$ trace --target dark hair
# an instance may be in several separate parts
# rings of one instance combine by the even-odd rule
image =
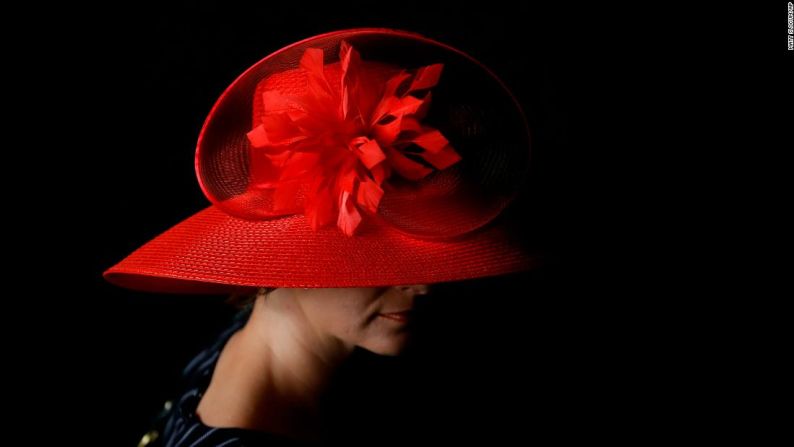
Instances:
[[[258,289],[255,293],[241,294],[232,294],[226,299],[226,303],[238,309],[246,309],[252,307],[257,298],[262,295],[266,296],[273,291],[276,290],[276,287],[263,287]]]

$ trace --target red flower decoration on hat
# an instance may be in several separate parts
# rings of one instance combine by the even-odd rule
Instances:
[[[340,79],[334,83],[329,68],[323,62],[323,49],[307,49],[301,59],[299,69],[306,78],[307,88],[295,95],[267,88],[262,94],[264,109],[260,121],[247,135],[252,146],[251,174],[258,187],[273,189],[273,211],[289,210],[301,205],[311,227],[315,229],[333,222],[348,236],[353,235],[362,218],[362,211],[375,214],[384,192],[381,184],[395,172],[408,180],[421,180],[436,169],[442,170],[459,161],[460,157],[439,130],[421,124],[421,120],[426,116],[431,100],[430,89],[438,83],[444,65],[436,64],[413,70],[384,69],[385,65],[364,62],[357,51],[345,41],[341,43],[339,64]]]

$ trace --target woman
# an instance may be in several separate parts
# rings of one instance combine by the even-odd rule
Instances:
[[[407,328],[416,297],[427,293],[427,285],[382,288],[279,289],[258,296],[245,326],[231,338],[222,351],[211,382],[198,407],[197,413],[203,422],[211,426],[245,427],[268,432],[316,437],[322,428],[317,413],[317,396],[321,395],[335,368],[348,358],[357,346],[378,354],[396,355],[404,349],[410,333]]]
[[[282,49],[252,66],[227,89],[212,109],[199,137],[195,163],[200,185],[212,205],[157,237],[105,273],[106,278],[117,285],[156,292],[256,294],[253,305],[207,350],[187,367],[188,392],[168,412],[166,426],[156,434],[168,446],[249,445],[325,440],[326,428],[318,404],[334,372],[359,347],[383,355],[398,355],[407,344],[416,300],[434,284],[500,275],[530,269],[537,263],[513,236],[504,213],[527,173],[529,138],[525,120],[517,102],[494,74],[461,51],[412,33],[380,29],[353,29],[315,36]]]

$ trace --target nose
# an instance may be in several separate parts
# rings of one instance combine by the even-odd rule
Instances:
[[[421,284],[419,285],[411,285],[397,286],[397,289],[405,294],[416,295],[426,295],[429,289],[428,285]]]

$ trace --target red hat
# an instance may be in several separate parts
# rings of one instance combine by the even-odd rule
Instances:
[[[502,82],[488,69],[463,52],[413,33],[382,29],[352,29],[312,37],[279,50],[256,63],[231,84],[214,105],[201,130],[196,153],[196,169],[200,185],[212,205],[172,227],[105,272],[104,277],[113,284],[141,290],[163,292],[222,293],[257,287],[360,287],[432,283],[484,277],[530,269],[538,262],[513,241],[500,215],[514,197],[528,170],[530,136],[521,107]]]

